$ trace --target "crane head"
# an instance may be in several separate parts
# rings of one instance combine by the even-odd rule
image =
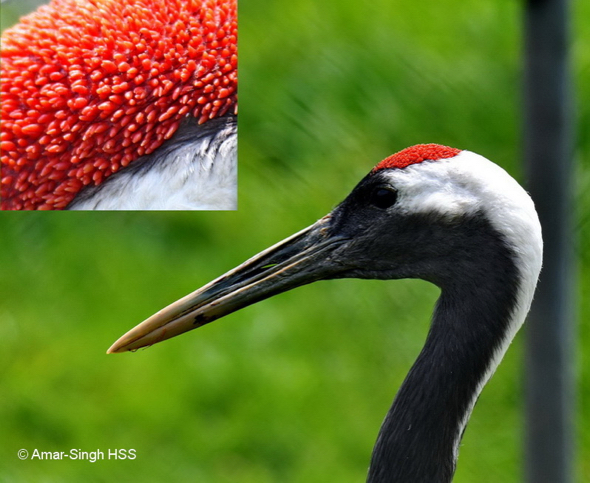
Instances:
[[[150,345],[204,325],[241,308],[290,289],[322,279],[349,278],[391,279],[420,278],[433,282],[443,289],[460,284],[466,287],[477,286],[480,279],[489,275],[494,266],[505,266],[497,257],[510,257],[519,271],[518,290],[525,302],[517,310],[528,310],[540,268],[542,245],[540,227],[532,200],[513,178],[497,165],[474,153],[433,144],[410,147],[385,159],[372,169],[334,210],[312,225],[260,253],[236,268],[160,311],[124,335],[109,349],[109,353],[131,350]],[[502,250],[485,249],[496,243]]]

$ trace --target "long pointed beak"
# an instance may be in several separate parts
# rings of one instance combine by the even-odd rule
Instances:
[[[175,302],[153,315],[121,337],[108,349],[107,353],[116,353],[134,350],[160,342],[204,325],[249,305],[296,287],[322,279],[331,278],[343,269],[334,255],[338,248],[346,242],[348,238],[328,233],[331,215],[327,215],[314,224],[262,252],[196,291]]]

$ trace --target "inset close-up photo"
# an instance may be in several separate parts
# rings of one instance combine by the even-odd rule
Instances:
[[[71,0],[57,0],[20,19],[19,23],[2,31],[1,48],[1,210],[235,210],[237,206],[237,0],[145,1],[117,0],[96,2]]]

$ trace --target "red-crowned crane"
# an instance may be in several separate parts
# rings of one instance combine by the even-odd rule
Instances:
[[[237,191],[237,0],[55,0],[26,17],[2,34],[1,115],[1,209],[236,209]]]
[[[152,316],[122,337],[109,349],[109,353],[138,349],[161,341],[206,324],[248,305],[293,288],[322,279],[349,278],[385,279],[420,278],[436,284],[441,290],[425,345],[402,385],[382,426],[373,452],[368,482],[439,483],[452,481],[461,438],[478,396],[498,365],[529,309],[542,263],[542,242],[541,229],[533,203],[525,191],[503,169],[478,154],[433,144],[410,147],[381,161],[333,211],[309,227],[262,252],[231,271]]]

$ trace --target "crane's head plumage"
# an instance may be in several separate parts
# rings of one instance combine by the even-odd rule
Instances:
[[[83,187],[96,185],[142,156],[152,153],[174,134],[185,117],[194,117],[199,124],[226,114],[237,114],[237,23],[236,0],[55,0],[42,7],[2,34],[2,117],[1,121],[2,209],[63,209]]]
[[[490,267],[477,271],[481,243],[498,243],[517,260],[524,281],[522,311],[528,310],[540,268],[542,245],[540,227],[532,201],[516,181],[497,165],[472,152],[430,144],[408,148],[380,162],[333,211],[306,229],[263,252],[227,274],[155,315],[117,341],[109,351],[116,352],[133,349],[154,343],[207,323],[251,303],[314,280],[346,277],[390,279],[399,278],[423,278],[444,287],[464,277],[467,284],[478,276],[485,276]],[[222,300],[211,304],[218,296]]]
[[[449,219],[469,215],[482,215],[501,233],[515,245],[526,245],[525,239],[529,233],[537,240],[541,239],[540,227],[534,205],[527,193],[505,170],[478,154],[468,151],[435,144],[422,144],[405,149],[381,161],[359,185],[367,184],[379,186],[387,186],[396,192],[395,212],[406,215],[429,214],[432,218],[441,217]]]
[[[376,172],[382,169],[397,168],[402,169],[410,165],[420,163],[424,161],[444,159],[453,157],[460,153],[461,150],[454,148],[437,144],[418,144],[404,149],[384,159],[373,168],[372,172]]]

